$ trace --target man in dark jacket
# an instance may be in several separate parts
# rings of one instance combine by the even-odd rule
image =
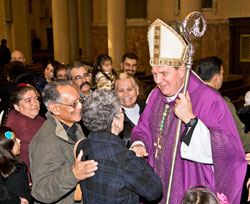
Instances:
[[[223,82],[223,72],[224,72],[221,59],[217,57],[213,56],[214,57],[208,57],[200,59],[198,63],[198,74],[205,83],[218,91],[221,87]],[[245,126],[240,120],[238,116],[235,108],[228,97],[223,97],[224,100],[228,106],[232,115],[239,133],[241,141],[243,145],[245,152],[250,152],[250,133],[245,133]]]

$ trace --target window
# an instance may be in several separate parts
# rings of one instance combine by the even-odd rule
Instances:
[[[241,34],[240,37],[240,62],[250,62],[250,34]]]
[[[126,0],[126,18],[147,18],[147,0]]]
[[[213,1],[211,0],[202,0],[202,8],[212,8],[213,6]]]

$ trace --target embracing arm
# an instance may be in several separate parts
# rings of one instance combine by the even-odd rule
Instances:
[[[133,128],[131,135],[131,142],[132,140],[131,150],[135,151],[138,157],[139,156],[147,156],[152,150],[151,151],[152,147],[151,141],[152,143],[152,137],[151,132],[149,126],[150,118],[149,120],[151,110],[154,106],[153,107],[154,100],[156,96],[158,89],[156,90],[154,90],[150,96],[148,103],[145,108],[143,112],[140,116],[138,123],[138,125]]]

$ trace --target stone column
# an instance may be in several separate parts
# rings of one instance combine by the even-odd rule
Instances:
[[[88,64],[92,64],[93,62],[93,50],[92,27],[93,11],[92,4],[92,0],[78,0],[79,14],[79,24],[80,42],[80,46],[82,50],[82,54],[81,59],[84,63]]]
[[[52,11],[53,31],[54,51],[54,59],[59,61],[60,63],[69,64],[70,60],[70,56],[69,35],[69,28],[68,7],[69,3],[68,0],[52,0]]]
[[[197,11],[201,12],[202,8],[202,1],[200,0],[184,0],[184,1],[182,0],[180,4],[181,4],[180,7],[180,16],[182,21],[183,21],[187,14],[193,11]]]
[[[12,45],[11,36],[10,28],[11,26],[11,10],[10,5],[11,7],[10,1],[2,0],[0,0],[0,40],[2,39],[6,39],[7,41],[7,47],[11,50]]]
[[[181,21],[183,22],[185,18],[189,13],[193,11],[197,11],[201,12],[202,10],[202,1],[200,0],[183,0],[179,2],[181,2],[180,9],[180,13]],[[194,58],[194,65],[201,57],[201,41],[200,37],[199,39],[195,38],[197,39],[192,38],[194,44],[195,54],[193,60]]]
[[[120,66],[121,60],[122,57],[125,52],[126,44],[125,34],[126,28],[126,7],[125,0],[107,0],[107,9],[108,29],[108,51],[113,60],[113,66],[116,70],[120,70]]]
[[[77,61],[80,59],[79,48],[79,40],[78,23],[78,15],[77,0],[70,0],[69,3],[69,23],[69,33],[70,51],[70,62]]]
[[[16,49],[22,51],[24,54],[26,64],[31,64],[32,62],[31,47],[31,39],[29,23],[28,16],[28,1],[11,1],[11,14],[10,23],[11,43],[11,52]]]

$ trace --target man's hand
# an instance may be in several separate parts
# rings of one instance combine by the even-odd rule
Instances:
[[[141,157],[147,157],[148,155],[147,151],[146,153],[146,148],[141,145],[136,145],[133,147],[129,149],[133,151],[136,153],[136,156]]]
[[[20,197],[20,202],[21,200],[20,204],[29,204],[29,201],[27,199]]]
[[[247,153],[245,158],[247,161],[250,166],[250,153]]]
[[[72,168],[73,173],[75,177],[79,180],[83,180],[87,178],[91,177],[95,175],[94,171],[96,171],[98,163],[93,160],[85,161],[81,161],[81,159],[83,155],[83,151],[81,150],[75,161],[75,162]]]
[[[249,203],[250,199],[250,187],[249,189],[250,182],[250,178],[249,178],[246,184],[246,186],[248,190],[248,198],[247,200]]]
[[[179,93],[178,96],[180,98],[176,99],[176,102],[174,110],[176,116],[185,123],[188,123],[190,120],[191,119],[196,117],[193,112],[192,107],[191,101],[190,98],[188,91],[186,95],[186,97],[183,93]]]

